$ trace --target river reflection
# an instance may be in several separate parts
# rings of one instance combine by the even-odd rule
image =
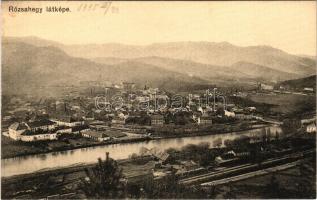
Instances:
[[[213,135],[178,138],[162,139],[143,142],[133,143],[116,144],[103,146],[83,148],[79,149],[57,152],[42,154],[18,157],[15,158],[3,159],[1,165],[2,173],[2,177],[29,173],[48,168],[63,167],[83,163],[91,163],[96,162],[99,157],[105,158],[105,153],[109,152],[111,157],[115,159],[122,159],[126,158],[133,153],[139,153],[141,148],[147,148],[149,149],[154,148],[162,150],[165,150],[169,148],[174,148],[178,149],[188,144],[198,144],[202,142],[209,142],[211,147],[214,147],[215,140],[221,141],[221,146],[224,146],[224,141],[228,140],[232,140],[240,136],[259,137],[263,131],[262,129],[255,129],[246,131],[235,133],[235,132],[223,134]],[[277,132],[281,136],[281,128],[274,126],[264,128],[270,132],[273,138]]]

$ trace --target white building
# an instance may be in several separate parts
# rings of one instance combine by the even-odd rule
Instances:
[[[27,125],[31,131],[36,131],[42,129],[40,130],[45,130],[47,131],[52,130],[56,128],[56,123],[47,119],[40,119],[42,120],[31,121],[33,122],[28,122]]]
[[[21,138],[21,134],[28,129],[28,125],[27,127],[26,123],[20,123],[16,122],[11,125],[10,126],[8,130],[10,131],[8,131],[9,133],[9,137],[13,139],[14,140],[20,140]]]
[[[316,124],[314,123],[309,125],[306,127],[306,132],[308,133],[312,133],[316,132]]]
[[[235,117],[235,113],[233,112],[229,112],[231,111],[224,110],[224,115],[228,117]]]
[[[309,92],[313,92],[314,90],[315,89],[311,88],[306,87],[305,89],[304,87],[304,91]]]
[[[82,136],[85,137],[98,141],[105,141],[110,140],[110,137],[103,132],[93,131],[86,131],[82,133]]]
[[[14,123],[9,127],[8,136],[14,140],[18,140],[25,141],[30,142],[28,141],[45,140],[53,140],[57,139],[57,134],[54,130],[54,133],[53,131],[56,127],[56,123],[46,119],[40,119],[42,120],[38,120],[26,123],[24,122],[20,123],[16,122]]]
[[[57,135],[56,131],[55,133],[48,133],[50,132],[44,133],[38,133],[27,130],[21,134],[21,141],[27,142],[36,141],[51,140],[55,140],[57,139]]]
[[[77,126],[84,125],[84,120],[82,119],[77,119],[70,117],[60,117],[62,118],[55,119],[51,119],[51,121],[56,122],[57,125],[60,126],[64,126],[73,127]]]
[[[273,90],[274,87],[271,85],[260,83],[260,89],[263,90]]]

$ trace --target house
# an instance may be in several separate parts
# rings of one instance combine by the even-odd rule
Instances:
[[[56,123],[50,120],[46,119],[39,119],[41,120],[32,121],[27,123],[27,124],[29,128],[29,130],[34,131],[41,130],[39,129],[44,130],[48,130],[46,131],[52,130],[56,127]]]
[[[304,91],[307,92],[313,92],[314,90],[314,88],[310,88],[306,87],[302,90]]]
[[[122,82],[123,89],[127,91],[129,91],[135,88],[135,83],[129,82]]]
[[[151,118],[151,125],[154,126],[159,126],[164,124],[164,120],[165,121],[163,116],[159,114],[154,114],[156,115],[152,115]]]
[[[13,123],[9,128],[9,137],[15,140],[29,141],[42,140],[52,140],[56,139],[56,134],[58,133],[53,133],[53,131],[56,127],[56,123],[51,121],[47,119],[41,119],[39,120],[33,121],[26,123],[25,122],[19,123]]]
[[[256,111],[256,107],[247,107],[246,110],[250,112],[252,112]]]
[[[110,140],[110,137],[103,132],[96,131],[90,130],[91,131],[86,131],[82,133],[82,136],[85,137],[90,138],[97,141],[105,141]]]
[[[313,123],[309,125],[306,127],[306,132],[308,133],[312,133],[316,132],[316,123]]]
[[[125,124],[125,120],[127,119],[124,118],[116,117],[112,119],[111,123],[115,125],[124,125]]]
[[[198,124],[205,125],[212,125],[212,117],[207,115],[206,112],[205,115],[204,113],[200,119],[200,123]]]
[[[84,125],[86,124],[78,126],[71,127],[71,132],[75,134],[83,132],[88,131],[90,130],[88,125]]]
[[[57,117],[57,119],[51,119],[51,121],[56,122],[58,126],[66,126],[70,127],[79,126],[84,124],[84,120],[82,118],[78,118],[69,116],[59,116],[61,117]]]
[[[65,133],[70,133],[68,134],[72,133],[72,128],[63,126],[59,127],[58,127],[56,131],[56,133],[62,134]]]
[[[255,118],[252,116],[254,115],[251,115],[247,113],[242,111],[243,112],[239,111],[237,112],[235,112],[235,118],[239,119],[248,120]]]
[[[228,117],[235,117],[235,113],[233,112],[229,112],[231,111],[224,110],[224,115]]]
[[[159,162],[163,165],[166,164],[170,161],[171,157],[168,153],[159,151],[160,152],[151,151],[153,157],[154,156],[157,160],[158,158]]]
[[[92,139],[98,141],[104,141],[109,140],[114,138],[118,138],[126,136],[126,134],[121,132],[122,131],[111,131],[113,130],[101,131],[89,130],[81,133],[83,137],[91,138]]]
[[[44,131],[40,129],[39,129],[35,131],[28,130],[24,131],[21,135],[21,141],[28,142],[34,141],[51,140],[57,140],[57,132]]]
[[[192,117],[193,120],[198,124],[200,124],[200,119],[202,115],[202,113],[197,111],[195,112],[193,112]]]
[[[93,130],[100,131],[106,130],[110,127],[106,125],[100,125],[96,124],[98,125],[89,125],[89,128]]]
[[[107,126],[106,122],[97,120],[93,120],[95,121],[90,121],[89,124],[89,128],[97,131],[105,130],[110,127],[108,126]]]
[[[181,161],[181,165],[182,165],[184,169],[188,171],[197,169],[198,167],[199,169],[199,165],[195,162],[191,160],[189,161]]]
[[[150,97],[146,96],[137,96],[136,99],[138,102],[146,102],[150,101]]]
[[[316,117],[312,117],[314,118],[302,119],[301,122],[302,126],[312,123],[315,123],[316,121]]]
[[[262,90],[273,90],[274,87],[271,85],[260,83],[259,85],[259,89]]]
[[[15,140],[20,140],[21,138],[21,134],[28,129],[28,125],[27,127],[26,123],[23,122],[21,123],[16,122],[11,125],[10,125],[8,129],[9,133],[9,137]]]
[[[227,152],[226,152],[220,157],[223,159],[231,159],[235,157],[236,157],[236,153],[232,150]]]

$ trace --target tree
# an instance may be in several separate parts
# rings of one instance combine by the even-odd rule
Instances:
[[[190,144],[183,147],[181,151],[184,156],[188,159],[191,159],[199,163],[200,165],[205,167],[209,165],[211,161],[214,161],[215,155],[211,152],[209,148],[210,144],[207,142],[203,142],[197,145],[191,144]]]
[[[244,136],[241,136],[237,138],[235,138],[232,142],[232,147],[234,150],[243,151],[248,151],[248,150],[250,146],[250,139],[251,141],[250,137],[246,136],[242,135]]]
[[[153,178],[144,180],[143,184],[142,182],[141,190],[143,190],[145,194],[144,194],[143,198],[150,199],[190,199],[188,198],[195,199],[205,199],[208,197],[213,197],[213,191],[208,191],[210,192],[203,191],[201,187],[196,188],[192,187],[187,187],[183,185],[178,183],[178,179],[174,172],[172,171],[173,172],[169,175],[159,180],[154,180]]]
[[[164,116],[165,123],[168,124],[174,122],[174,117],[172,113],[168,111]]]
[[[279,132],[275,132],[275,139],[277,142],[280,138],[280,136]]]
[[[130,159],[135,160],[139,157],[138,156],[136,153],[132,153],[129,157]]]
[[[106,160],[98,159],[98,163],[95,167],[85,169],[86,178],[81,181],[80,189],[86,194],[87,198],[93,198],[97,199],[104,198],[116,198],[124,196],[124,184],[122,181],[123,176],[122,173],[122,169],[119,168],[117,162],[111,158],[110,159],[108,151],[106,155]]]
[[[216,114],[219,115],[224,116],[225,112],[223,107],[221,107],[217,109]]]
[[[301,127],[301,121],[295,118],[293,119],[285,119],[283,122],[283,123],[281,127],[284,134],[288,135],[296,133],[299,128]]]

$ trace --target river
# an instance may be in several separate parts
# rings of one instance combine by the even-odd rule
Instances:
[[[161,139],[142,142],[132,143],[117,144],[84,148],[57,152],[33,155],[24,156],[6,159],[2,159],[1,166],[2,177],[6,177],[10,176],[30,173],[50,168],[63,167],[79,164],[84,164],[96,162],[99,157],[105,158],[105,153],[109,152],[111,157],[115,159],[124,159],[129,157],[133,153],[139,153],[141,148],[144,147],[149,149],[154,148],[165,150],[169,148],[174,148],[178,149],[189,144],[198,144],[202,142],[208,142],[212,148],[213,146],[213,141],[217,140],[221,140],[224,147],[224,140],[232,140],[243,135],[248,136],[252,138],[260,136],[262,129],[255,129],[246,131],[212,135],[177,138]],[[266,127],[266,130],[270,129],[271,134],[273,137],[277,133],[281,134],[282,132],[279,126]]]

